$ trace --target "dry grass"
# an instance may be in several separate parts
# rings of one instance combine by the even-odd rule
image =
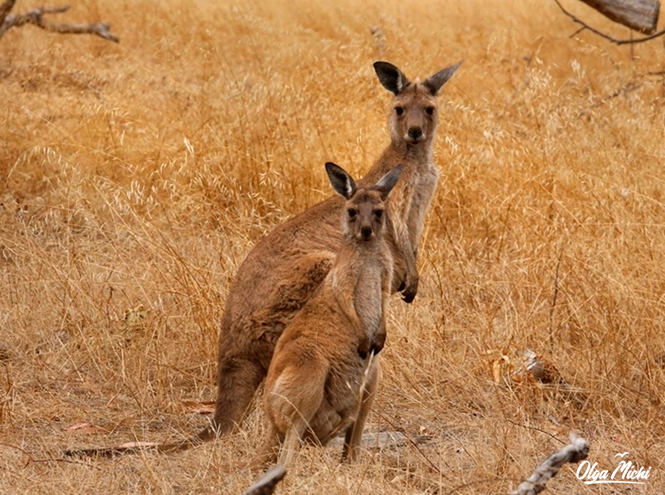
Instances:
[[[592,443],[590,459],[609,469],[617,452],[629,451],[638,464],[654,467],[646,487],[584,486],[567,467],[550,484],[552,494],[660,493],[665,477],[664,371],[658,359],[665,351],[665,179],[662,175],[665,81],[647,72],[662,70],[663,41],[621,49],[584,33],[570,40],[574,27],[551,2],[516,0],[381,2],[278,0],[270,2],[101,1],[83,0],[66,16],[73,21],[111,20],[122,41],[118,46],[93,37],[57,36],[26,27],[8,32],[0,47],[0,493],[240,493],[255,477],[237,463],[253,454],[264,428],[261,412],[256,410],[234,435],[183,454],[168,456],[149,453],[112,460],[64,461],[60,453],[68,447],[187,436],[206,423],[205,417],[181,412],[182,400],[213,400],[217,329],[230,280],[254,242],[278,223],[330,194],[322,163],[330,159],[358,173],[368,168],[387,142],[386,107],[390,99],[373,75],[372,60],[394,61],[408,75],[425,76],[464,57],[465,62],[441,97],[442,123],[434,155],[443,175],[420,250],[421,292],[411,307],[394,300],[380,396],[368,428],[432,434],[431,444],[368,452],[357,466],[341,466],[336,449],[304,448],[279,493],[504,494],[575,430]],[[507,383],[510,368],[503,355],[517,367],[527,346],[554,362],[574,392],[549,389],[530,382]],[[87,420],[109,432],[67,431],[63,428]],[[627,34],[580,7],[585,17],[618,35]],[[369,27],[379,26],[386,40],[381,50]],[[26,0],[17,9],[36,5]]]

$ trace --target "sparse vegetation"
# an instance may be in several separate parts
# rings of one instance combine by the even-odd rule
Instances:
[[[183,413],[182,402],[213,400],[217,331],[230,280],[255,241],[280,222],[330,195],[323,164],[330,159],[361,176],[388,142],[386,119],[390,97],[375,79],[371,63],[379,59],[394,62],[409,75],[425,75],[464,58],[465,63],[440,96],[441,123],[435,153],[442,176],[419,251],[420,288],[413,306],[392,301],[380,391],[366,430],[400,429],[412,436],[431,435],[430,443],[366,452],[357,466],[339,465],[340,449],[303,448],[277,492],[287,494],[509,493],[547,455],[566,444],[571,429],[590,442],[589,460],[611,467],[616,453],[628,451],[637,464],[653,467],[646,493],[663,488],[665,357],[665,181],[663,177],[665,104],[661,41],[620,48],[584,32],[570,40],[571,24],[553,2],[505,0],[401,3],[281,1],[265,2],[82,2],[67,17],[73,22],[109,20],[122,40],[120,46],[95,37],[65,37],[31,29],[10,29],[0,43],[0,453],[0,493],[242,493],[257,476],[239,464],[257,452],[266,427],[259,407],[233,435],[177,455],[142,454],[110,460],[62,459],[64,448],[190,437],[206,423],[205,415]],[[566,384],[539,384],[518,372],[527,347],[554,364]],[[584,485],[567,466],[548,485],[551,493],[592,494],[630,493],[624,486]],[[593,21],[609,33],[626,34],[599,16]],[[27,0],[17,6],[25,10],[40,6]],[[88,420],[92,425],[65,431]]]

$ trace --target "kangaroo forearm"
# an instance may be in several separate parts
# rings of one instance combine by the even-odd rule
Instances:
[[[355,330],[359,332],[362,330],[360,319],[356,310],[352,295],[347,292],[349,291],[335,291],[335,297],[338,305]]]
[[[407,279],[417,274],[416,257],[416,252],[407,236],[402,238],[403,239],[399,239],[398,246],[399,255],[402,257],[406,271],[406,275]]]
[[[381,311],[379,328],[373,340],[370,344],[370,351],[374,353],[374,354],[378,354],[384,347],[387,334],[386,327],[386,310],[388,303],[389,296],[389,292],[384,292],[384,296],[382,300],[382,306]]]
[[[408,278],[410,274],[415,273],[416,269],[415,247],[413,245],[410,238],[408,226],[398,221],[397,221],[392,224],[393,241],[397,251],[395,254],[401,258],[404,264]]]

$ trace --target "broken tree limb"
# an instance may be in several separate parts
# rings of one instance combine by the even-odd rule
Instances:
[[[653,34],[656,30],[659,16],[660,2],[656,0],[580,0],[596,10],[611,20],[648,35]]]
[[[3,24],[5,19],[9,13],[12,9],[15,3],[15,0],[7,0],[1,5],[0,6],[0,27]]]
[[[586,29],[607,40],[618,45],[642,43],[659,37],[665,35],[665,29],[657,32],[651,35],[635,39],[618,39],[610,36],[590,26],[566,10],[558,0],[554,0],[562,12],[576,23],[582,26],[582,28],[576,32]]]
[[[279,464],[269,469],[260,479],[247,489],[244,495],[271,495],[276,487],[277,483],[283,479],[286,473],[285,465]]]
[[[31,24],[47,31],[65,34],[93,34],[117,43],[119,42],[119,37],[110,32],[111,25],[107,22],[84,24],[69,24],[53,23],[45,19],[43,15],[63,13],[69,10],[70,6],[37,8],[21,14],[9,14],[14,6],[16,0],[5,0],[0,7],[0,39],[11,27],[19,27],[27,24]]]
[[[545,490],[547,482],[558,473],[562,466],[567,463],[576,463],[584,459],[588,456],[589,448],[588,442],[582,438],[571,432],[570,437],[570,444],[556,452],[543,461],[534,472],[513,491],[509,495],[535,495]]]

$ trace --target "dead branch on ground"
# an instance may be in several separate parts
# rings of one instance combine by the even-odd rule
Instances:
[[[543,461],[534,472],[513,491],[510,495],[535,495],[545,490],[547,482],[558,473],[562,466],[566,463],[576,463],[586,458],[589,451],[589,445],[587,441],[579,437],[574,433],[570,433],[570,444],[556,452]]]
[[[9,29],[29,24],[33,25],[50,32],[54,32],[64,34],[93,34],[117,43],[119,42],[119,37],[109,31],[111,27],[110,23],[106,22],[86,24],[68,24],[54,23],[46,20],[43,15],[50,14],[57,14],[67,12],[71,6],[55,7],[45,7],[34,9],[24,13],[18,14],[10,14],[16,0],[5,0],[0,7],[0,39]]]

